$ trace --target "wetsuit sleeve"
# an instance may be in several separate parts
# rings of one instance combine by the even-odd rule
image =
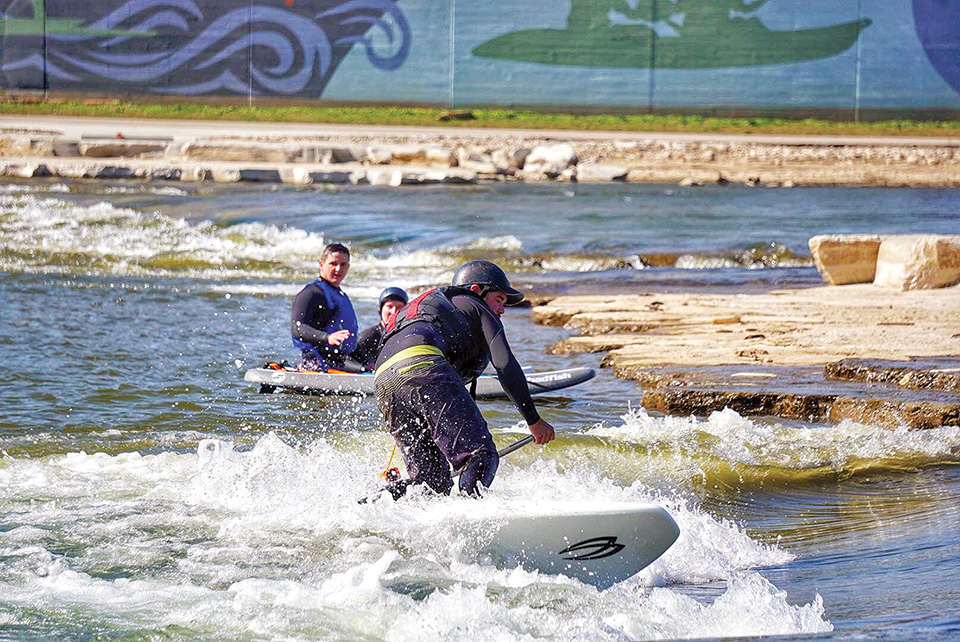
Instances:
[[[303,341],[321,349],[328,347],[328,333],[321,329],[332,316],[333,312],[328,309],[325,294],[317,288],[311,287],[305,287],[294,299],[291,314],[291,334],[293,338]],[[321,327],[312,324],[320,321]]]
[[[540,417],[529,392],[528,384],[522,369],[508,345],[502,323],[484,304],[477,302],[483,334],[488,346],[491,363],[496,370],[502,387],[521,414],[528,425],[538,423]]]
[[[382,329],[380,325],[365,328],[359,335],[356,349],[349,357],[361,366],[363,370],[372,371],[375,363],[377,359],[382,335]]]

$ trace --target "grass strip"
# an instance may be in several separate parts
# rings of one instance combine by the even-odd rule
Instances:
[[[869,122],[836,121],[810,118],[798,119],[756,117],[733,118],[684,115],[548,113],[523,110],[499,109],[477,109],[454,112],[438,109],[410,107],[248,106],[191,104],[144,104],[113,101],[0,101],[0,114],[33,115],[268,122],[332,123],[337,124],[466,127],[603,131],[649,131],[703,133],[862,136],[923,136],[960,137],[960,121],[892,120]]]

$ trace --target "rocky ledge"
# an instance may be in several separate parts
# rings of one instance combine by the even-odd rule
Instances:
[[[960,186],[960,142],[920,143],[859,142],[853,143],[752,141],[745,139],[691,140],[637,136],[584,138],[581,133],[572,141],[494,131],[481,137],[451,132],[372,136],[276,136],[199,138],[176,143],[171,139],[147,139],[120,132],[117,138],[72,138],[47,130],[0,129],[0,175],[25,178],[49,176],[154,180],[267,181],[297,184],[346,183],[394,186],[507,180],[600,182],[619,181],[675,183],[685,186],[737,183],[753,186],[788,187],[799,185]]]
[[[960,424],[960,405],[951,368],[960,351],[960,287],[899,291],[865,284],[752,294],[637,294],[561,297],[532,309],[534,321],[549,325],[562,325],[580,332],[552,346],[551,352],[607,352],[601,365],[613,368],[616,376],[637,381],[645,388],[641,403],[649,409],[678,414],[704,414],[730,406],[743,414],[768,415],[815,421],[850,419],[891,426],[928,427]],[[913,389],[900,382],[938,381],[935,387]],[[853,360],[883,360],[869,366]],[[850,375],[851,369],[874,374]]]

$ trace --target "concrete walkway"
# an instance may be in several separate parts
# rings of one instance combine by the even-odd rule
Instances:
[[[143,119],[66,117],[62,116],[25,116],[0,114],[0,129],[54,130],[69,138],[98,137],[115,137],[118,132],[129,138],[164,138],[179,143],[193,139],[217,136],[260,137],[269,136],[310,137],[378,137],[495,138],[501,137],[549,139],[579,141],[610,141],[745,142],[764,144],[826,146],[885,146],[960,147],[960,138],[926,137],[881,137],[817,136],[699,133],[594,131],[452,127],[421,127],[378,125],[356,125]]]

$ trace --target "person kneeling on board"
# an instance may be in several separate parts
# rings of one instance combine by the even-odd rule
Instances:
[[[459,472],[459,491],[478,497],[480,486],[490,487],[500,460],[487,424],[465,383],[473,383],[491,362],[504,389],[525,420],[537,444],[545,444],[554,439],[554,428],[539,416],[530,395],[524,373],[508,345],[500,318],[506,305],[518,304],[524,295],[511,287],[505,273],[492,262],[480,260],[467,262],[456,271],[451,286],[430,290],[411,300],[387,325],[375,372],[375,391],[379,408],[403,456],[409,478],[386,486],[395,500],[402,496],[409,485],[425,484],[436,493],[449,494],[453,487],[452,469]]]
[[[331,369],[344,369],[346,356],[354,350],[357,340],[358,321],[350,299],[340,286],[350,268],[350,254],[348,248],[338,243],[331,243],[324,248],[319,261],[319,277],[304,287],[294,298],[291,315],[291,333],[294,346],[301,349],[301,360],[297,369],[326,372]]]
[[[379,295],[379,306],[380,322],[361,331],[355,349],[346,361],[347,370],[354,372],[373,372],[383,336],[384,330],[390,320],[408,301],[408,295],[404,290],[398,287],[388,287]]]

